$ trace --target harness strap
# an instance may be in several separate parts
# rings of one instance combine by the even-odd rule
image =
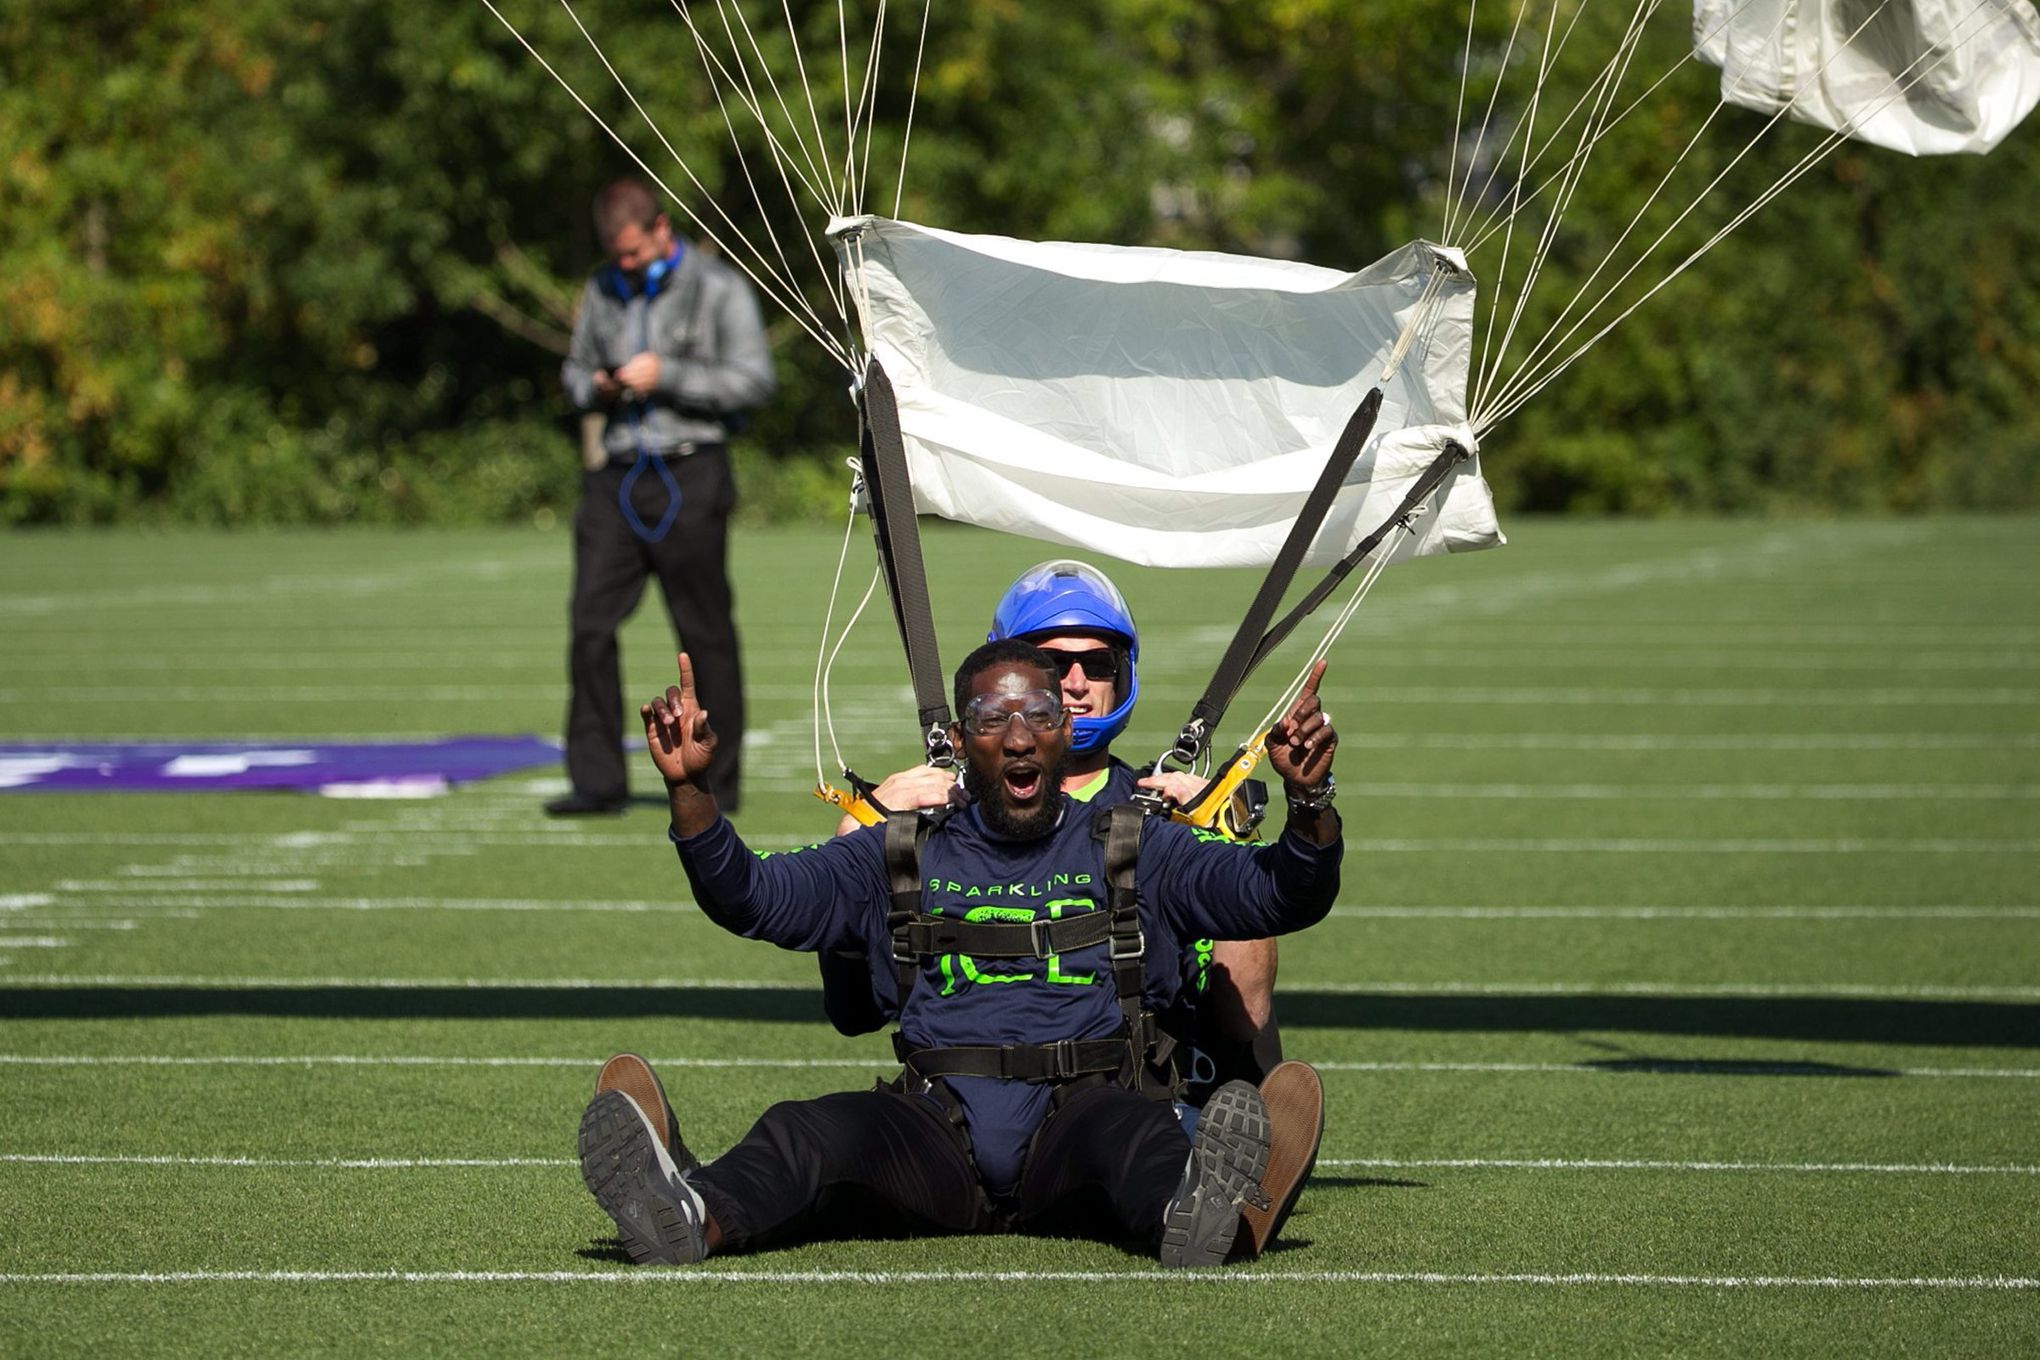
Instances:
[[[964,1046],[916,1048],[897,1031],[893,1037],[895,1054],[910,1074],[924,1079],[948,1076],[975,1076],[1034,1083],[1061,1082],[1092,1074],[1117,1074],[1128,1067],[1131,1045],[1126,1032],[1111,1038],[1091,1040],[1068,1039],[1041,1045]]]
[[[911,992],[918,975],[918,957],[907,945],[903,933],[920,913],[921,891],[919,867],[921,842],[927,833],[928,822],[914,813],[890,815],[884,823],[884,856],[892,900],[886,921],[893,940],[892,952],[899,1002],[903,1005]]]
[[[1102,842],[1108,897],[1110,956],[1119,1003],[1130,1027],[1137,1033],[1148,1018],[1144,1009],[1145,945],[1138,914],[1135,874],[1145,814],[1140,806],[1128,804],[1102,810],[1094,820],[1093,837]]]
[[[883,369],[874,356],[865,369],[862,391],[861,459],[878,549],[906,656],[929,764],[953,766],[955,754],[948,732],[951,717],[940,660],[912,490],[895,394]]]
[[[894,950],[918,957],[936,954],[957,953],[1000,958],[1041,958],[1103,943],[1111,937],[1111,921],[1105,912],[1089,912],[1068,919],[1025,922],[966,922],[944,917],[919,916],[893,928]]]
[[[1374,530],[1358,542],[1285,616],[1270,627],[1256,648],[1246,670],[1251,671],[1291,634],[1295,627],[1316,609],[1338,586],[1363,558],[1372,552],[1395,527],[1404,526],[1419,504],[1437,490],[1455,466],[1469,457],[1467,450],[1455,441],[1448,441],[1436,458],[1420,473],[1396,509]]]
[[[1230,702],[1257,661],[1263,631],[1274,614],[1375,425],[1383,395],[1378,386],[1370,390],[1344,428],[1260,587],[1184,728],[1172,753],[1187,763],[1202,755]]]

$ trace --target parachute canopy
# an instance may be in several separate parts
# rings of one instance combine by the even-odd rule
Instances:
[[[843,263],[866,342],[893,384],[918,509],[944,517],[1162,567],[1266,565],[1273,560],[1347,420],[1397,358],[1378,422],[1305,560],[1328,566],[1382,521],[1449,440],[1476,450],[1464,411],[1475,286],[1457,252],[1418,242],[1353,275],[1298,263],[1210,253],[1030,241],[949,232],[873,216],[834,219],[828,232]],[[1445,481],[1433,512],[1395,546],[1399,556],[1484,548],[1501,542],[1488,489],[1470,458]]]
[[[1912,155],[1988,152],[2040,102],[2040,16],[2026,0],[1695,0],[1695,53],[1722,70],[1722,100],[1769,114],[1785,109],[1793,118]]]

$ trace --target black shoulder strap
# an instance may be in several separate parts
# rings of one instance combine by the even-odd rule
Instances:
[[[880,560],[905,651],[929,764],[948,765],[955,763],[948,732],[951,715],[939,655],[915,508],[895,395],[883,369],[874,356],[865,368],[862,392],[861,460]]]
[[[1254,599],[1244,616],[1179,738],[1174,754],[1187,761],[1201,755],[1218,723],[1252,667],[1263,632],[1281,602],[1356,459],[1373,431],[1382,401],[1382,390],[1378,387],[1371,389],[1343,430]]]
[[[920,851],[929,823],[915,812],[889,814],[884,823],[884,856],[891,896],[887,924],[892,940],[892,960],[895,968],[898,1002],[904,1006],[918,975],[918,957],[913,953],[907,933],[921,908]]]
[[[1102,843],[1108,898],[1110,952],[1117,996],[1123,1011],[1138,1036],[1145,1018],[1143,1010],[1145,947],[1138,914],[1137,863],[1146,814],[1140,806],[1124,803],[1101,811],[1094,820],[1093,837]]]
[[[1372,552],[1395,527],[1405,527],[1416,508],[1440,486],[1455,466],[1469,457],[1467,450],[1455,441],[1447,441],[1443,449],[1415,480],[1397,508],[1377,528],[1360,540],[1289,612],[1269,628],[1256,647],[1246,669],[1250,672],[1290,635],[1296,626],[1326,599],[1362,559]]]

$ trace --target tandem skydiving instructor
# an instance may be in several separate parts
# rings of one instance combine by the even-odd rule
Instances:
[[[677,638],[692,659],[703,705],[715,712],[723,739],[703,783],[726,812],[738,806],[744,703],[727,565],[727,527],[735,496],[726,443],[745,413],[773,395],[776,379],[755,294],[737,269],[678,239],[650,188],[632,178],[603,187],[594,200],[594,227],[611,261],[592,274],[583,291],[562,382],[578,409],[603,413],[602,463],[586,470],[575,522],[566,754],[570,792],[546,805],[548,814],[563,816],[621,812],[628,799],[618,629],[634,610],[650,577],[657,576]]]

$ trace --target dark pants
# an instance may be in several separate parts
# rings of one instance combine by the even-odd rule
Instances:
[[[679,513],[662,541],[648,544],[624,518],[618,497],[630,465],[622,462],[584,476],[582,500],[575,517],[575,572],[571,599],[570,694],[566,724],[566,767],[574,790],[596,798],[620,799],[629,792],[622,743],[626,728],[617,630],[636,608],[648,578],[658,577],[677,639],[692,661],[698,695],[719,740],[705,785],[726,812],[737,808],[745,707],[726,561],[728,516],[734,504],[734,488],[725,449],[714,445],[666,462],[681,490]],[[647,528],[657,526],[672,496],[654,469],[647,468],[632,487],[632,506]]]
[[[1015,1195],[994,1203],[982,1188],[961,1135],[934,1098],[880,1089],[774,1104],[731,1151],[689,1177],[721,1230],[726,1251],[753,1248],[820,1234],[870,1236],[899,1233],[961,1233],[1003,1230],[1079,1232],[1094,1236],[1158,1241],[1162,1215],[1183,1174],[1189,1146],[1170,1105],[1115,1086],[1079,1091],[1050,1114],[1038,1133]]]

